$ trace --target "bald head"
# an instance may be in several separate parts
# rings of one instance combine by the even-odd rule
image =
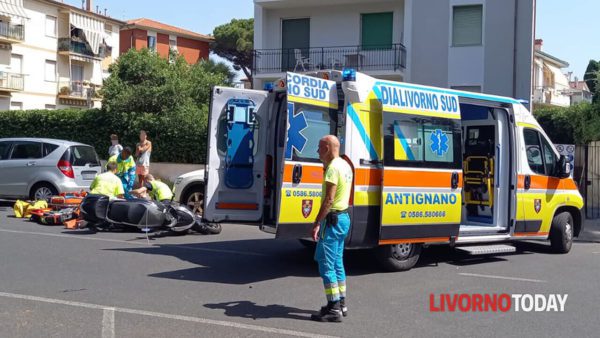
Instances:
[[[332,135],[325,135],[319,142],[319,147],[318,151],[320,160],[325,164],[327,164],[339,156],[340,150],[340,144],[339,140],[336,136]]]

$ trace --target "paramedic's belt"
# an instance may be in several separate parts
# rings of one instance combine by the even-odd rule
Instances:
[[[332,225],[337,224],[338,220],[338,215],[342,214],[347,213],[347,209],[338,211],[337,210],[333,210],[328,213],[326,217],[326,225]]]

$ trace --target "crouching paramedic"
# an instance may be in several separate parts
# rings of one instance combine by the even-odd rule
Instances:
[[[97,175],[93,181],[90,187],[90,194],[98,194],[105,195],[111,198],[116,198],[114,197],[123,198],[124,196],[124,191],[123,186],[121,180],[116,175],[117,170],[118,166],[116,162],[108,162],[106,168],[107,166],[107,172]]]
[[[125,198],[131,199],[130,191],[132,190],[135,183],[136,173],[136,167],[134,159],[131,155],[132,153],[131,148],[125,147],[119,155],[112,156],[108,159],[108,163],[117,163],[117,171],[116,175],[121,179],[124,191],[125,191]]]
[[[350,226],[350,218],[347,211],[349,202],[353,177],[352,169],[348,163],[339,157],[340,143],[336,136],[329,135],[322,138],[319,142],[318,154],[325,167],[324,180],[322,186],[322,195],[321,206],[312,230],[312,237],[317,243],[314,259],[318,262],[319,272],[323,280],[327,301],[327,305],[321,308],[320,312],[311,316],[311,320],[334,322],[339,322],[347,313],[346,302],[346,277],[343,262],[344,241]]]
[[[153,200],[159,201],[163,203],[170,203],[174,195],[168,185],[162,182],[155,179],[151,174],[146,175],[142,188],[135,189],[130,192],[133,194],[140,195],[144,195],[144,193],[148,193]]]

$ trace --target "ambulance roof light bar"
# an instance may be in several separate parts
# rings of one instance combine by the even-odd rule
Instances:
[[[264,86],[263,88],[265,91],[272,92],[274,88],[274,86],[272,82],[266,82],[265,84],[264,82]]]
[[[356,70],[352,68],[344,68],[342,72],[342,81],[346,82],[347,81],[356,81]]]

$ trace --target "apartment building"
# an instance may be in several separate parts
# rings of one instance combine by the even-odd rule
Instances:
[[[141,18],[127,21],[127,25],[122,28],[120,34],[120,52],[121,54],[132,48],[138,50],[144,48],[148,48],[155,51],[162,57],[167,58],[171,55],[169,51],[174,51],[178,54],[183,56],[188,64],[194,64],[203,59],[208,59],[209,53],[209,44],[214,41],[213,37],[201,34],[145,18]]]
[[[254,84],[256,88],[279,77],[287,70],[306,71],[315,69],[352,67],[376,77],[388,79],[502,95],[530,101],[532,77],[534,12],[534,0],[337,0],[333,1],[311,0],[254,0],[255,8],[254,47]]]
[[[567,107],[571,105],[571,99],[570,94],[571,90],[568,77],[564,74],[562,69],[568,67],[569,63],[558,58],[546,52],[542,51],[543,39],[535,39],[534,63],[533,102],[537,104],[545,104],[549,105]]]
[[[98,93],[104,79],[108,74],[108,67],[118,56],[119,30],[125,23],[102,14],[93,5],[92,0],[87,0],[83,9],[59,1],[47,0],[0,0],[0,110],[51,109],[73,107],[100,107],[101,99]]]

